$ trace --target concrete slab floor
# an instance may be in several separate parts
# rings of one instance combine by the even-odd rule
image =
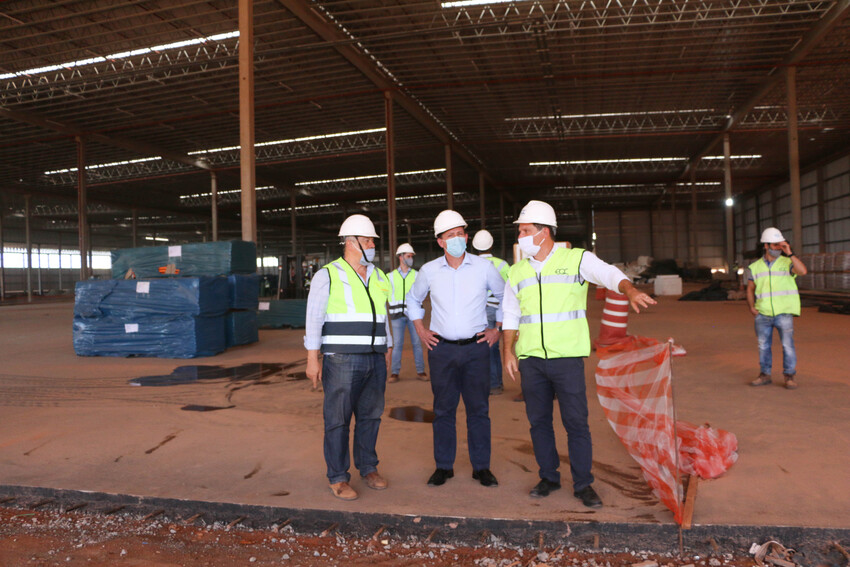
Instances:
[[[387,385],[386,410],[379,438],[380,471],[391,481],[388,491],[370,491],[352,471],[360,499],[349,503],[335,499],[328,490],[322,451],[322,394],[311,390],[309,381],[296,379],[304,369],[303,330],[261,330],[259,343],[200,360],[85,358],[74,355],[71,339],[71,304],[0,307],[0,484],[35,486],[286,507],[398,514],[577,521],[672,523],[672,515],[652,497],[637,468],[608,425],[594,392],[595,354],[586,361],[596,487],[606,505],[600,510],[587,510],[570,494],[565,432],[556,426],[566,488],[542,500],[527,496],[537,477],[523,404],[511,401],[520,389],[508,380],[505,394],[491,398],[493,450],[492,467],[501,484],[488,489],[473,481],[466,449],[465,416],[461,406],[458,413],[458,455],[455,478],[439,488],[425,486],[433,467],[431,425],[389,418],[390,409],[409,405],[431,409],[430,384],[416,380],[408,343],[400,383]],[[739,437],[739,461],[724,477],[700,483],[694,518],[696,524],[783,525],[850,528],[850,383],[847,318],[806,308],[795,322],[800,388],[791,392],[777,385],[752,389],[745,384],[759,373],[752,319],[744,302],[678,302],[674,297],[661,297],[657,306],[630,319],[629,333],[664,339],[671,335],[689,351],[687,356],[673,359],[678,418],[729,430]],[[128,380],[149,375],[168,375],[178,366],[202,365],[238,366],[247,363],[286,363],[290,368],[260,380],[236,381],[220,379],[160,387],[131,386]],[[590,300],[591,334],[597,334],[602,302]],[[231,408],[205,412],[181,410],[188,404]],[[781,348],[774,340],[774,366],[781,369]]]

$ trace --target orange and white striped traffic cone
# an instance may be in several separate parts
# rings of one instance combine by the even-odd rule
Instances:
[[[604,347],[609,346],[630,340],[627,333],[629,302],[626,295],[610,290],[606,290],[604,307],[601,321],[599,337],[594,342],[594,347]]]

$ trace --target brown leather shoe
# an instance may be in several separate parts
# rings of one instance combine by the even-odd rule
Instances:
[[[754,380],[748,384],[755,387],[759,386],[763,386],[773,384],[770,376],[761,372],[758,377]]]
[[[380,475],[377,471],[373,471],[365,476],[364,479],[368,487],[375,490],[382,490],[387,488],[388,484],[387,480]]]
[[[429,381],[429,378],[426,373],[422,372],[424,373],[418,373],[417,375],[417,379],[421,381]]]
[[[785,383],[785,388],[791,390],[795,390],[798,386],[797,382],[795,381],[794,376],[790,375],[784,375]]]
[[[394,383],[399,382],[399,375],[397,374],[391,374],[387,381],[389,383]]]
[[[331,484],[329,486],[333,494],[338,498],[344,500],[356,500],[358,496],[357,492],[345,480],[340,482]]]

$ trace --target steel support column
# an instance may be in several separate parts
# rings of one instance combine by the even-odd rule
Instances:
[[[293,187],[290,191],[290,213],[291,235],[291,253],[294,258],[297,254],[297,239],[296,216],[296,189]]]
[[[43,296],[43,286],[41,264],[41,245],[37,243],[36,248],[37,253],[38,265],[36,271],[37,278],[38,292],[39,296]]]
[[[240,151],[241,190],[241,219],[243,240],[256,242],[257,236],[255,149],[254,88],[254,53],[253,0],[238,0],[238,21],[240,35],[238,53],[239,65]]]
[[[81,137],[76,137],[77,153],[77,197],[78,219],[78,240],[80,256],[80,281],[84,281],[89,278],[88,255],[89,244],[87,226],[88,226],[87,211],[87,192],[85,174],[85,140]]]
[[[690,259],[694,267],[699,267],[698,230],[698,219],[696,173],[695,169],[690,172],[691,198],[691,212],[689,224],[689,228],[691,255]]]
[[[395,175],[394,142],[394,127],[393,104],[392,95],[388,92],[384,92],[386,131],[385,137],[386,141],[387,187],[388,219],[389,243],[389,252],[391,260],[397,248],[396,184]]]
[[[218,209],[217,176],[215,170],[210,172],[211,180],[210,178],[211,188],[211,239],[213,242],[218,241]]]
[[[63,289],[62,261],[62,235],[61,231],[58,235],[58,263],[59,267],[58,272],[58,288],[61,292]]]
[[[133,208],[131,212],[131,225],[132,245],[134,248],[138,246],[138,216],[137,209]]]
[[[501,255],[502,259],[506,259],[506,253],[507,239],[506,234],[505,219],[504,194],[500,192],[499,195],[499,211],[500,219],[499,226],[500,224],[501,242]],[[509,261],[509,264],[513,264],[513,261]]]
[[[31,195],[27,195],[24,197],[25,201],[25,242],[27,259],[26,274],[26,281],[27,301],[31,303],[32,301],[32,253],[31,230]]]
[[[4,254],[5,250],[4,229],[3,225],[4,207],[2,199],[0,199],[0,301],[5,301],[5,275]]]
[[[818,237],[818,253],[826,253],[826,237],[825,224],[826,220],[824,203],[825,189],[824,174],[823,167],[818,167],[816,171],[817,181],[817,191],[816,189],[817,199]],[[2,237],[0,234],[0,242],[2,242]]]
[[[723,137],[724,165],[724,183],[725,199],[724,203],[725,211],[726,241],[726,249],[727,273],[731,273],[732,266],[734,265],[735,252],[734,243],[733,207],[728,205],[729,201],[732,197],[731,155],[730,137],[727,132]]]
[[[797,245],[799,251],[803,248],[802,228],[801,197],[799,154],[797,107],[796,86],[796,67],[792,66],[786,69],[786,87],[787,97],[789,170],[790,180],[791,206],[793,234],[793,244]]]
[[[445,146],[445,155],[447,194],[447,209],[454,209],[453,186],[453,176],[452,153],[451,146],[447,144]]]
[[[679,245],[678,238],[678,217],[676,203],[676,186],[674,183],[671,189],[671,208],[673,232],[673,260],[677,259],[679,250],[678,245]]]
[[[481,229],[486,229],[485,197],[485,177],[483,173],[479,171],[479,213],[480,219]]]

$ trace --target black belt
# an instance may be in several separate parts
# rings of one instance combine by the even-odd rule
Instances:
[[[477,342],[480,338],[479,334],[469,339],[452,340],[446,339],[436,334],[440,341],[445,342],[450,344],[461,345],[466,345]]]

